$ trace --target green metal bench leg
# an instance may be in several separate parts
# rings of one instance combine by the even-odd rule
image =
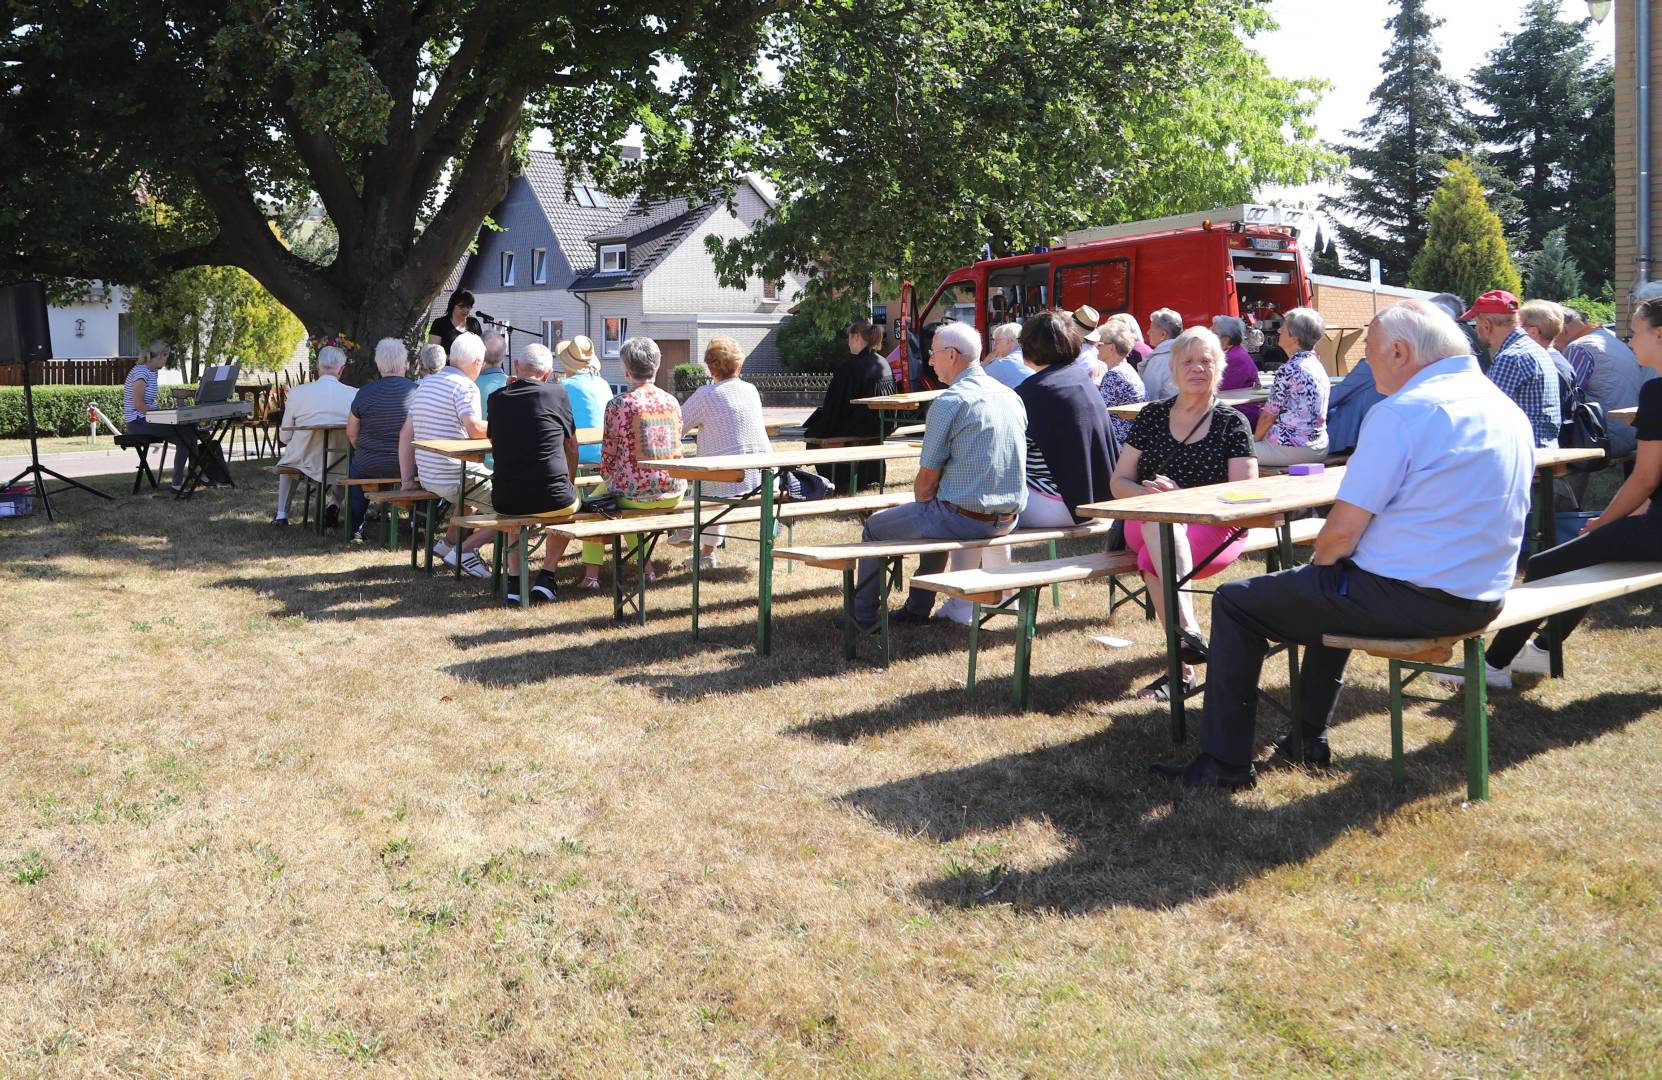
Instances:
[[[395,504],[385,503],[383,507],[383,526],[384,540],[386,547],[389,552],[396,550],[396,542],[398,526],[398,516]]]
[[[853,661],[856,656],[858,629],[855,623],[854,608],[854,585],[855,571],[854,567],[847,567],[842,571],[843,617],[842,633],[843,639],[843,653],[845,661]]]
[[[529,567],[529,555],[530,551],[529,538],[529,528],[523,527],[518,530],[517,541],[518,545],[519,567],[520,605],[522,609],[528,609],[530,605],[529,584],[530,580]]]
[[[1406,792],[1403,738],[1403,701],[1402,668],[1400,661],[1389,660],[1389,671],[1392,771],[1392,788],[1399,793]]]
[[[637,561],[636,588],[637,624],[643,626],[646,622],[646,596],[648,587],[647,576],[650,565],[650,553],[647,534],[637,532],[634,553]]]
[[[1053,609],[1060,610],[1060,600],[1059,583],[1051,585],[1051,596]],[[1057,541],[1053,539],[1049,542],[1048,547],[1049,558],[1052,560],[1058,559]]]
[[[497,544],[493,544],[491,590],[493,598],[505,596],[504,553],[504,546],[500,541],[500,532]]]
[[[1027,711],[1030,685],[1030,668],[1032,644],[1036,629],[1039,587],[1029,587],[1021,591],[1019,625],[1016,645],[1015,666],[1013,684],[1013,703],[1016,709],[1023,712]]]
[[[759,470],[761,483],[760,498],[758,593],[759,600],[757,650],[758,655],[769,655],[771,651],[771,624],[772,588],[775,512],[774,491],[777,471],[769,467]]]
[[[702,500],[702,481],[696,478],[693,481],[693,542],[691,564],[691,606],[692,636],[697,640],[700,630],[701,554]],[[852,659],[852,653],[848,653],[848,658]]]
[[[977,600],[972,606],[972,620],[970,626],[970,637],[966,691],[973,694],[975,687],[980,625],[982,613],[982,604]]]
[[[437,519],[438,515],[437,500],[428,499],[426,503],[424,526],[424,570],[430,577],[433,573],[433,548],[435,541]]]
[[[1287,641],[1285,645],[1289,672],[1288,705],[1292,720],[1289,729],[1287,750],[1292,761],[1301,763],[1306,759],[1302,719],[1299,652],[1296,642]],[[1290,569],[1293,565],[1293,550],[1290,522],[1283,518],[1278,529],[1278,561],[1280,569]]]
[[[1467,639],[1465,643],[1465,696],[1468,790],[1468,798],[1473,801],[1486,800],[1489,796],[1486,681],[1485,676],[1485,646],[1481,636]]]

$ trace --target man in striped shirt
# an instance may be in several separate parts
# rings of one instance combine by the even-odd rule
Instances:
[[[489,475],[479,482],[482,469],[469,469],[470,491],[462,491],[462,465],[454,459],[414,448],[413,441],[440,439],[485,439],[489,433],[476,381],[483,367],[486,346],[478,335],[463,332],[451,342],[448,367],[419,381],[409,397],[409,414],[399,437],[400,474],[405,489],[419,488],[436,493],[458,513],[465,513],[468,503],[481,511],[489,511]],[[491,530],[475,531],[459,551],[456,546],[459,530],[453,523],[433,551],[448,565],[454,566],[459,558],[463,570],[476,577],[490,577],[490,570],[476,552],[496,535]]]
[[[168,344],[157,339],[149,345],[127,376],[123,388],[123,419],[126,434],[147,436],[168,441],[174,445],[175,453],[171,487],[175,494],[181,493],[185,477],[192,461],[197,440],[192,433],[174,425],[153,424],[147,418],[147,414],[157,408],[159,385],[159,370],[166,364],[170,351]]]

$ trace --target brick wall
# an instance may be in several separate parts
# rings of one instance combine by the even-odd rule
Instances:
[[[1636,124],[1637,104],[1635,62],[1635,18],[1637,1],[1650,4],[1651,124],[1652,156],[1649,199],[1651,210],[1651,261],[1648,277],[1657,278],[1658,257],[1662,255],[1662,206],[1656,196],[1654,164],[1658,148],[1662,145],[1662,92],[1657,85],[1662,76],[1662,0],[1616,0],[1615,175],[1616,230],[1614,284],[1618,325],[1625,328],[1630,314],[1629,296],[1637,278],[1637,217],[1635,192],[1638,178]]]

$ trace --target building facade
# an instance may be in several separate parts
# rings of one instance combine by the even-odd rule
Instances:
[[[697,204],[681,199],[653,202],[614,197],[588,183],[568,179],[554,154],[534,151],[524,173],[512,181],[506,198],[492,214],[496,229],[482,228],[475,248],[434,303],[433,318],[442,314],[452,287],[463,286],[476,296],[475,314],[488,324],[511,326],[514,355],[533,340],[551,345],[581,333],[593,339],[609,382],[623,382],[618,346],[630,336],[648,336],[657,342],[665,357],[659,380],[667,385],[676,364],[699,359],[711,339],[722,334],[736,338],[747,353],[747,372],[780,371],[776,329],[800,296],[800,278],[775,283],[752,279],[739,289],[720,285],[705,241],[743,236],[774,206],[770,197],[753,182],[743,182],[730,200]]]
[[[1653,162],[1662,143],[1662,97],[1656,84],[1662,73],[1662,0],[1616,0],[1615,89],[1615,191],[1616,222],[1614,284],[1619,332],[1625,337],[1630,312],[1632,291],[1641,278],[1656,280],[1662,245],[1662,207],[1658,201]],[[1641,252],[1639,219],[1640,177],[1638,110],[1638,12],[1642,3],[1649,13],[1649,41],[1645,52],[1649,58],[1649,160],[1646,164],[1643,198],[1649,210],[1648,252]]]

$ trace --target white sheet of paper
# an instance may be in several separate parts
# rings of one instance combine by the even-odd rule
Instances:
[[[1115,649],[1130,647],[1134,643],[1129,640],[1107,635],[1093,635],[1090,640],[1104,647]]]

